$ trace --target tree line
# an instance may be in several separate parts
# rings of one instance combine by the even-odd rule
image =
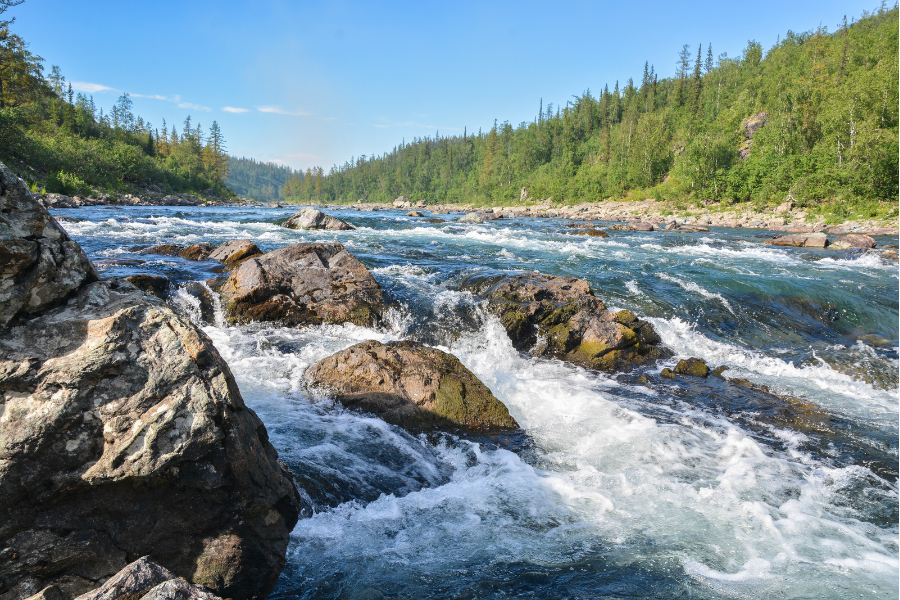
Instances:
[[[852,22],[843,21],[833,33],[823,27],[804,33],[789,32],[765,53],[758,42],[750,41],[739,57],[716,56],[709,45],[684,46],[677,57],[675,77],[660,78],[646,62],[641,79],[606,85],[596,95],[589,89],[561,105],[541,104],[534,120],[516,125],[495,122],[489,131],[417,138],[381,155],[356,157],[327,171],[314,167],[287,180],[282,191],[285,198],[306,202],[389,201],[399,196],[435,202],[517,203],[524,186],[530,197],[572,202],[629,197],[688,200],[696,202],[781,202],[789,195],[801,204],[854,203],[869,206],[896,204],[898,197],[898,9],[883,7]]]
[[[228,172],[228,159],[224,136],[216,120],[206,132],[188,116],[179,131],[164,121],[159,129],[133,112],[133,101],[124,92],[107,112],[96,105],[93,96],[75,92],[56,65],[45,77],[42,58],[31,53],[23,39],[11,31],[14,20],[0,20],[0,159],[17,170],[35,188],[70,194],[87,194],[94,188],[109,191],[121,191],[136,184],[156,185],[172,191],[211,190],[219,194],[232,195],[225,185]],[[0,0],[0,13],[22,1]]]

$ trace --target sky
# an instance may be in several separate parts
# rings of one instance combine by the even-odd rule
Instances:
[[[17,18],[12,29],[30,43],[29,50],[45,59],[45,73],[56,64],[76,91],[93,94],[96,104],[107,111],[124,91],[131,95],[135,113],[159,128],[164,120],[180,129],[188,114],[206,130],[214,119],[221,126],[229,153],[303,168],[338,165],[361,155],[383,154],[406,139],[489,130],[495,120],[515,124],[535,119],[540,103],[561,105],[588,89],[595,93],[631,77],[639,81],[647,60],[661,77],[672,77],[683,43],[696,55],[697,44],[712,45],[714,56],[738,57],[751,39],[768,49],[789,30],[803,32],[822,26],[833,32],[845,14],[850,19],[878,8],[879,0],[758,0],[752,4],[719,1],[571,1],[564,3],[519,1],[383,2],[256,0],[252,3],[227,0],[78,0],[28,0],[3,15]]]

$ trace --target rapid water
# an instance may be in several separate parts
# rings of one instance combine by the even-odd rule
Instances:
[[[287,564],[272,598],[898,598],[898,266],[871,254],[766,246],[760,230],[720,230],[707,234],[611,232],[609,238],[574,237],[561,220],[503,220],[482,225],[426,224],[395,212],[331,211],[359,227],[352,232],[303,232],[279,228],[289,209],[132,207],[60,210],[53,213],[81,220],[61,222],[107,276],[160,272],[176,282],[202,281],[214,275],[216,264],[133,253],[139,247],[160,243],[189,244],[251,238],[265,251],[300,241],[340,241],[367,266],[396,305],[385,330],[333,325],[296,329],[260,325],[225,327],[220,316],[204,323],[195,299],[176,285],[169,303],[202,325],[232,369],[245,400],[264,420],[273,443],[304,489],[310,510],[294,529]],[[414,437],[371,416],[348,411],[305,388],[302,373],[316,361],[364,339],[415,339],[455,353],[509,408],[525,434],[503,439],[459,439],[448,436]],[[459,280],[483,270],[512,272],[530,270],[585,278],[610,308],[629,308],[652,322],[676,357],[630,373],[607,375],[514,351],[499,323],[469,294],[456,291]],[[768,387],[779,398],[717,379],[668,381],[658,377],[659,370],[691,355],[728,368],[725,375]],[[650,384],[637,383],[641,372],[650,375]]]

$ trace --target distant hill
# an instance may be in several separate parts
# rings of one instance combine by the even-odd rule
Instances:
[[[320,167],[285,185],[285,195],[304,202],[390,201],[399,196],[435,202],[510,204],[519,202],[525,187],[529,198],[571,202],[624,198],[668,200],[679,203],[748,202],[761,206],[782,202],[789,196],[800,206],[831,211],[842,216],[898,213],[898,9],[864,12],[859,20],[844,23],[834,31],[787,32],[768,52],[751,40],[740,57],[715,56],[711,47],[682,47],[676,77],[658,78],[649,64],[640,77],[602,86],[597,94],[587,90],[560,106],[542,104],[534,120],[519,124],[497,123],[488,131],[443,137],[414,139],[381,155],[359,158],[324,172]]]
[[[251,158],[228,156],[228,174],[225,180],[226,186],[239,195],[259,201],[270,202],[275,202],[283,199],[281,192],[286,181],[293,176],[302,178],[302,174],[287,166],[269,162],[262,162]]]

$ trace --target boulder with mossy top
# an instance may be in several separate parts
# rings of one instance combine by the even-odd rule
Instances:
[[[362,326],[371,326],[379,323],[385,307],[384,295],[380,287],[366,267],[339,243],[299,243],[244,260],[217,288],[222,297],[227,318],[233,322],[273,322],[288,326],[309,325],[325,323],[351,323]]]
[[[354,230],[354,226],[340,219],[324,213],[317,209],[309,207],[301,210],[289,217],[283,226],[290,229],[317,230],[331,230],[335,231],[344,230]]]
[[[661,356],[666,353],[657,334],[650,323],[637,318],[631,311],[623,310],[616,312],[608,310],[602,300],[596,297],[587,282],[576,277],[556,276],[534,272],[515,275],[475,276],[464,282],[461,288],[488,299],[490,308],[499,318],[516,348],[522,350],[530,350],[533,354],[554,356],[587,367],[608,371],[630,367]]]
[[[577,230],[576,235],[585,236],[596,237],[600,237],[604,238],[609,237],[609,234],[599,229],[582,229],[578,231]]]
[[[385,344],[370,340],[353,346],[320,361],[308,369],[306,377],[311,384],[327,388],[341,404],[374,413],[386,421],[414,432],[442,429],[478,431],[514,430],[519,426],[507,409],[476,376],[453,355],[412,341],[402,341]]]
[[[674,372],[679,375],[683,375],[701,377],[708,377],[710,373],[710,369],[702,359],[692,357],[687,359],[681,359],[675,367]]]

